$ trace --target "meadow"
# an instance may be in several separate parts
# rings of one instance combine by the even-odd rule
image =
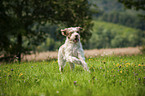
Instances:
[[[86,63],[87,62],[90,69],[91,73],[84,71],[82,67],[78,65],[76,65],[74,71],[70,70],[69,64],[67,63],[64,69],[64,72],[60,73],[58,67],[57,60],[44,61],[38,62],[34,61],[28,62],[23,62],[20,64],[16,62],[7,64],[5,63],[0,65],[0,95],[5,96],[34,96],[32,95],[39,96],[144,96],[145,92],[145,55],[119,56],[114,55],[110,56],[100,56],[89,58],[86,59]]]

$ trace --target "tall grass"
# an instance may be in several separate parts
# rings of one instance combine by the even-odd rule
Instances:
[[[91,73],[84,71],[82,67],[76,65],[74,71],[71,71],[68,62],[66,65],[63,73],[61,74],[58,69],[58,62],[54,60],[50,61],[36,62],[24,62],[20,64],[16,63],[10,64],[1,64],[0,67],[0,95],[8,96],[34,96],[32,95],[41,96],[55,96],[53,95],[60,96],[106,96],[143,96],[145,93],[145,56],[143,55],[138,55],[136,56],[98,56],[100,57],[86,59],[86,63],[87,62],[90,69]]]

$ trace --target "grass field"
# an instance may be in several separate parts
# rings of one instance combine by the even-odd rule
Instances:
[[[69,64],[66,64],[65,68],[63,73],[61,75],[58,69],[58,65],[56,60],[39,62],[24,62],[20,64],[16,63],[8,64],[1,64],[0,67],[0,95],[7,96],[34,96],[32,95],[39,96],[144,96],[145,94],[145,55],[134,55],[132,56],[99,56],[95,58],[90,58],[86,59],[86,63],[87,62],[90,69],[91,73],[84,71],[82,67],[76,65],[75,70],[71,71],[69,67]]]

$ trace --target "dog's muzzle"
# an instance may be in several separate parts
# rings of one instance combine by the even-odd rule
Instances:
[[[75,43],[77,43],[79,41],[79,37],[80,36],[76,35],[74,40],[72,41]]]

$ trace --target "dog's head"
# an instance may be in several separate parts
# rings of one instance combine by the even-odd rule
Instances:
[[[83,28],[79,27],[71,27],[69,28],[61,29],[62,35],[66,36],[68,39],[69,40],[75,42],[73,43],[77,43],[80,39],[80,34],[79,36],[80,30]]]

